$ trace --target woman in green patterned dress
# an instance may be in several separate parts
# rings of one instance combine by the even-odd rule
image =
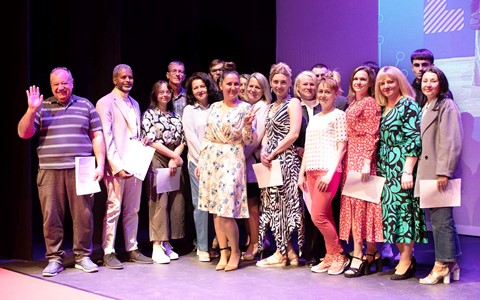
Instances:
[[[385,242],[396,244],[400,253],[400,259],[391,276],[391,280],[401,280],[413,277],[416,271],[416,262],[412,252],[414,243],[428,243],[424,212],[419,205],[418,199],[415,199],[413,194],[415,166],[418,156],[421,151],[420,124],[421,120],[421,110],[415,100],[415,93],[404,74],[396,67],[388,66],[382,68],[377,75],[375,87],[375,97],[378,103],[382,108],[382,116],[380,124],[380,135],[377,165],[377,175],[387,178],[382,193],[382,214]]]

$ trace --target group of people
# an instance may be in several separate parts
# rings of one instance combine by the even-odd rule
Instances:
[[[306,257],[312,272],[356,277],[382,271],[381,243],[396,244],[401,259],[391,273],[392,281],[412,278],[417,270],[413,251],[414,243],[428,243],[425,214],[419,203],[420,180],[436,179],[438,191],[444,191],[455,173],[462,146],[462,128],[460,114],[451,94],[445,74],[433,64],[433,54],[427,49],[418,49],[410,56],[416,79],[410,84],[403,73],[394,66],[376,67],[365,63],[355,69],[350,76],[348,96],[343,98],[339,73],[320,63],[300,73],[293,83],[291,67],[282,62],[272,65],[268,78],[260,73],[238,74],[234,64],[218,60],[211,61],[209,73],[194,72],[182,88],[186,68],[177,60],[168,65],[167,81],[159,80],[152,86],[149,108],[141,115],[138,102],[129,95],[133,82],[133,71],[128,65],[120,64],[113,71],[114,90],[94,104],[73,94],[73,76],[67,68],[55,68],[49,75],[53,96],[45,100],[36,85],[27,90],[28,108],[18,125],[19,137],[29,138],[38,132],[40,137],[38,187],[43,216],[48,265],[43,272],[43,276],[54,276],[63,270],[63,218],[68,200],[74,226],[75,267],[87,272],[99,271],[91,260],[93,223],[92,213],[93,195],[76,196],[74,162],[76,156],[90,156],[93,152],[96,159],[95,180],[104,180],[108,195],[103,226],[103,265],[113,269],[124,268],[115,253],[115,236],[119,217],[122,212],[125,247],[131,261],[142,263],[167,263],[179,257],[168,241],[184,237],[184,175],[189,177],[196,235],[196,248],[199,261],[210,261],[208,232],[209,214],[212,218],[220,254],[216,270],[232,271],[238,269],[241,261],[253,260],[265,250],[270,234],[277,248],[272,255],[256,262],[257,267],[299,266],[299,257]],[[435,247],[435,265],[427,277],[420,279],[421,284],[449,283],[451,273],[459,280],[458,260],[461,252],[451,207],[428,208]],[[154,148],[155,152],[145,180],[148,187],[149,237],[152,244],[152,259],[144,255],[138,250],[137,235],[142,181],[126,170],[125,151],[133,140]],[[380,202],[374,203],[341,194],[348,172],[359,172],[363,183],[376,175],[386,178]],[[252,166],[259,162],[269,169],[276,161],[280,165],[283,185],[259,188]],[[157,194],[156,189],[156,168],[168,168],[171,177],[181,172],[181,190]],[[248,248],[241,252],[237,219],[244,219],[249,239]],[[354,242],[351,255],[346,254],[341,241]],[[332,208],[333,202],[339,202],[338,216]]]

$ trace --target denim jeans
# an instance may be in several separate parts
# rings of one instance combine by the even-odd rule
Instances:
[[[208,251],[208,211],[203,211],[198,209],[198,192],[199,184],[198,180],[195,175],[196,165],[192,162],[188,161],[188,167],[190,180],[191,190],[193,209],[194,209],[193,214],[196,232],[197,245],[197,249],[201,251]]]
[[[442,262],[456,262],[462,254],[461,251],[460,244],[453,217],[453,211],[452,207],[442,207],[440,208],[429,208],[428,210],[430,217],[434,242],[435,254],[435,260]]]

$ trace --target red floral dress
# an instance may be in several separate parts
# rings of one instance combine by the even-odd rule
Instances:
[[[376,161],[377,145],[379,138],[379,125],[381,117],[381,108],[373,97],[368,97],[359,101],[355,100],[350,104],[346,111],[347,129],[348,144],[346,153],[343,162],[343,176],[341,186],[343,190],[346,178],[350,170],[361,172],[365,159],[371,159],[370,170],[370,175],[376,175]],[[348,242],[350,237],[350,231],[355,241],[382,242],[383,240],[382,210],[381,203],[376,204],[348,196],[342,195],[340,205],[340,219],[339,238]]]

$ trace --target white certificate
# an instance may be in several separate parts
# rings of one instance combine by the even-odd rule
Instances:
[[[283,185],[283,179],[279,160],[271,160],[272,165],[270,169],[261,163],[253,164],[252,166],[254,170],[257,180],[259,188],[262,188]]]
[[[344,187],[342,191],[342,195],[348,196],[375,203],[379,203],[381,198],[383,187],[385,183],[385,178],[378,176],[370,175],[369,179],[366,183],[361,181],[361,172],[349,171],[346,180]]]
[[[175,191],[180,189],[180,180],[181,168],[177,166],[177,170],[175,175],[174,176],[170,176],[170,169],[168,168],[157,168],[156,171],[156,188],[157,194],[165,193],[166,192]]]
[[[420,180],[420,208],[450,207],[461,206],[461,179],[452,179],[448,181],[446,189],[442,192],[438,191],[437,186],[437,180]]]
[[[125,169],[128,173],[132,174],[137,178],[143,181],[145,177],[153,157],[155,150],[153,147],[143,145],[142,141],[134,140],[130,140],[130,141],[123,157],[123,160],[125,164]]]
[[[75,167],[76,189],[76,194],[79,195],[93,194],[101,191],[100,186],[98,181],[94,180],[95,174],[95,156],[90,156],[88,157],[75,157]]]

